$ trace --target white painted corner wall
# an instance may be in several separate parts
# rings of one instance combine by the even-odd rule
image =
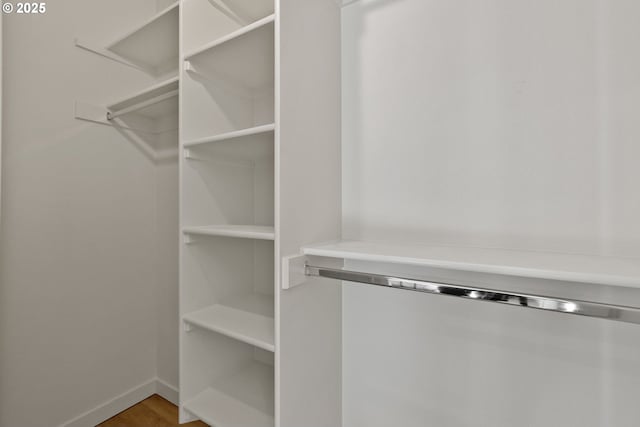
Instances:
[[[53,425],[90,426],[154,392],[175,401],[177,380],[177,164],[154,165],[127,137],[107,126],[73,120],[73,105],[76,100],[98,103],[147,87],[153,80],[138,71],[74,47],[74,37],[81,37],[100,45],[154,14],[163,3],[152,0],[67,0],[60,2],[48,2],[46,15],[4,15],[2,69],[4,80],[2,146],[2,234],[0,246],[0,426],[49,427]]]
[[[640,198],[637,191],[640,125],[636,115],[640,101],[640,52],[638,48],[640,3],[632,0],[570,0],[566,1],[490,0],[362,0],[342,8],[343,78],[343,238],[634,256],[640,255]],[[440,427],[485,426],[637,426],[640,410],[635,402],[640,380],[640,328],[612,322],[566,317],[499,306],[347,284],[343,291],[343,425],[353,427],[436,425]],[[446,277],[445,271],[423,271],[427,276]]]

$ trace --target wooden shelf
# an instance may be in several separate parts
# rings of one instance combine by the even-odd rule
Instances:
[[[476,248],[383,243],[355,241],[345,241],[336,243],[303,247],[303,254],[352,260],[402,264],[525,277],[627,287],[640,288],[640,260],[632,258],[622,258],[556,253]]]
[[[222,334],[271,352],[275,352],[275,346],[273,308],[274,304],[272,296],[249,294],[232,299],[221,304],[217,304],[183,316],[183,321],[191,325]]]
[[[117,101],[107,105],[107,110],[112,112],[117,111],[124,110],[133,106],[141,104],[159,97],[168,97],[162,101],[135,111],[136,113],[149,118],[158,118],[178,113],[178,99],[179,77],[173,77],[141,91],[137,92]]]
[[[212,387],[205,390],[184,404],[185,409],[209,425],[217,427],[274,427],[274,374],[273,367],[259,362],[253,362],[234,374],[219,381]]]
[[[217,236],[222,237],[231,237],[264,240],[274,240],[275,236],[274,227],[270,226],[240,225],[214,225],[210,226],[188,227],[183,228],[183,233],[187,235]]]
[[[170,6],[108,45],[106,49],[132,62],[153,70],[174,68],[178,67],[179,2],[175,2]]]
[[[251,90],[265,89],[274,86],[274,27],[275,15],[270,15],[224,37],[209,43],[185,55],[185,61],[189,62],[195,71],[202,71],[214,77],[219,77]]]
[[[202,138],[190,140],[183,143],[184,148],[193,148],[212,143],[227,141],[235,139],[258,136],[266,134],[273,133],[275,129],[275,124],[271,124],[263,125],[250,128]]]

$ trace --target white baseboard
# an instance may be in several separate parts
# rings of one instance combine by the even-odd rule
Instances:
[[[60,427],[93,427],[123,411],[141,401],[155,394],[157,394],[171,402],[177,405],[178,399],[178,390],[174,387],[159,378],[154,378],[121,394],[59,426]]]
[[[177,406],[179,405],[179,393],[177,388],[162,380],[156,377],[156,393],[165,399]]]

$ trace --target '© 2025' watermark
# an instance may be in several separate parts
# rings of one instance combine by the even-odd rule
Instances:
[[[46,13],[47,9],[46,3],[42,2],[19,2],[15,3],[9,2],[2,2],[2,12],[5,14],[42,14]]]

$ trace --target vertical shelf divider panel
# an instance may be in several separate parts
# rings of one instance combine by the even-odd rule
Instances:
[[[332,241],[341,238],[341,26],[339,2],[331,0],[278,0],[276,27],[276,205],[276,258],[299,254],[305,242]],[[341,404],[342,358],[341,284],[337,281],[309,279],[305,285],[292,290],[278,290],[276,301],[276,419],[280,427],[294,427],[307,425],[342,426]],[[278,270],[277,283],[283,274]]]
[[[217,426],[232,427],[266,426],[341,425],[341,285],[309,278],[309,284],[288,292],[280,290],[280,260],[311,243],[341,239],[340,6],[332,0],[182,0],[181,4],[180,139],[180,222],[182,230],[180,256],[180,422],[198,419]]]
[[[275,336],[275,246],[278,236],[275,230],[275,163],[274,46],[275,0],[182,0],[180,4],[180,231],[180,422],[200,419],[209,424],[222,427],[275,426],[275,355],[278,351]]]

